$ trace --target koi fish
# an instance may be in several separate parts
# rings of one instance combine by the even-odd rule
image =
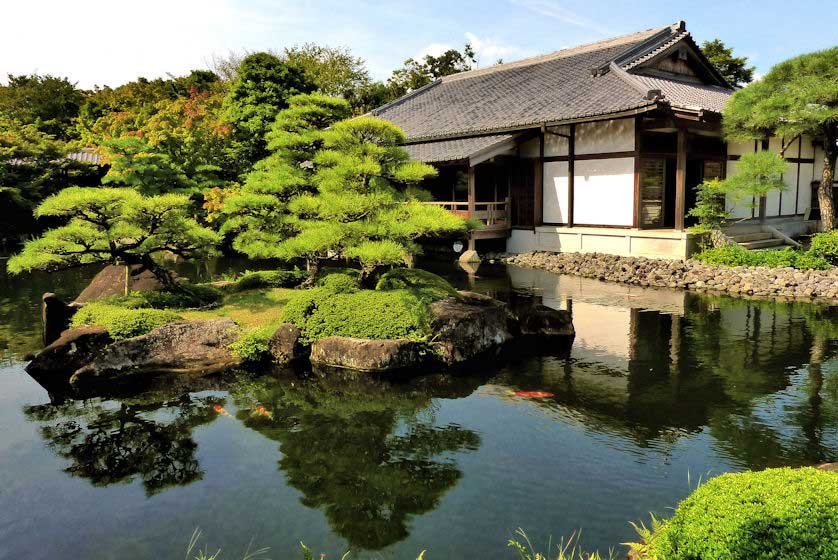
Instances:
[[[228,412],[225,408],[220,405],[215,405],[213,408],[214,411],[224,416],[230,416]]]
[[[555,395],[551,392],[543,391],[515,391],[514,395],[522,397],[534,398],[538,398],[551,397]]]

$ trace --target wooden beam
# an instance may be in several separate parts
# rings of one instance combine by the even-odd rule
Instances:
[[[684,231],[686,194],[686,164],[687,156],[686,152],[687,136],[687,131],[683,128],[679,128],[677,134],[676,173],[675,212],[675,230],[680,231]]]
[[[544,126],[539,136],[539,156],[537,160],[534,176],[534,189],[533,212],[534,210],[533,222],[534,226],[539,226],[543,224],[543,176],[544,154]]]
[[[572,228],[574,224],[575,185],[575,138],[576,124],[569,124],[570,133],[568,139],[568,208],[567,225]]]

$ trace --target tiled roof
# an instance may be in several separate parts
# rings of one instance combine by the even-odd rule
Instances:
[[[71,152],[66,155],[66,158],[72,160],[97,165],[101,164],[101,156],[93,150],[86,148],[76,152]]]
[[[503,135],[482,136],[463,139],[447,140],[414,144],[404,146],[410,155],[412,159],[429,163],[459,161],[467,159],[471,156],[513,139],[515,135],[507,134]]]
[[[446,76],[372,112],[376,115],[391,121],[403,128],[411,142],[472,136],[482,134],[505,133],[526,128],[650,108],[658,102],[648,95],[649,89],[665,89],[659,86],[646,88],[644,82],[632,78],[621,65],[636,68],[681,40],[691,41],[682,21],[674,24],[523,60]],[[715,111],[719,106],[718,92],[708,90],[705,96],[713,105],[703,108]],[[666,84],[672,95],[673,105],[677,92],[685,99],[692,99],[687,93]]]
[[[650,89],[659,89],[663,95],[663,101],[667,102],[673,107],[686,109],[705,110],[721,113],[733,91],[724,87],[692,83],[642,75],[638,75],[634,77]]]

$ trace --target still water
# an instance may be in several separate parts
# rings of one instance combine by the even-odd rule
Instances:
[[[505,299],[540,298],[546,305],[572,310],[577,336],[569,353],[521,356],[452,375],[435,371],[409,381],[384,381],[362,376],[306,377],[236,374],[189,383],[164,383],[139,394],[81,401],[53,399],[23,371],[22,355],[39,347],[38,301],[48,289],[70,297],[84,286],[91,271],[18,279],[0,278],[0,511],[0,558],[181,559],[192,531],[200,526],[209,549],[224,548],[224,558],[238,558],[249,545],[271,547],[271,558],[298,558],[299,540],[334,559],[350,548],[354,558],[412,558],[427,548],[426,558],[512,558],[505,545],[515,528],[523,526],[536,544],[582,529],[585,547],[604,551],[634,537],[629,522],[667,513],[699,480],[722,472],[838,461],[838,308],[745,300],[630,287],[524,269],[484,265],[471,277],[446,264],[433,269],[470,288]],[[189,273],[207,278],[224,271],[221,265]],[[516,391],[547,391],[553,397],[521,398]]]

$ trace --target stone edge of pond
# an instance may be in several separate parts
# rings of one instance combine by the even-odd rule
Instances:
[[[791,268],[749,267],[731,267],[705,264],[694,260],[675,260],[622,256],[599,253],[574,253],[530,252],[531,253],[486,255],[488,259],[511,265],[544,270],[558,274],[565,274],[631,285],[688,290],[700,292],[779,299],[838,301],[838,268],[823,270],[799,270]]]

